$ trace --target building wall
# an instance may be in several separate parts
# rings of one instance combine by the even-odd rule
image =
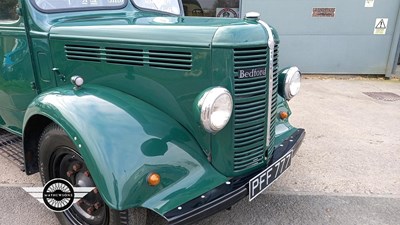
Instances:
[[[261,18],[277,29],[280,35],[281,42],[280,47],[280,67],[296,64],[306,73],[363,74],[380,74],[391,73],[396,63],[397,46],[399,42],[399,18],[400,0],[375,0],[372,7],[365,7],[366,0],[242,0],[240,9],[242,18],[246,12],[256,11],[261,13]],[[313,8],[335,8],[335,17],[312,17]],[[388,19],[386,26],[385,34],[374,34],[377,18],[383,18]],[[383,33],[379,29],[377,33]],[[379,27],[383,27],[381,23]]]
[[[281,67],[297,64],[306,73],[353,74],[385,74],[390,77],[395,71],[400,52],[400,0],[394,0],[271,0],[183,0],[186,16],[209,16],[244,17],[246,12],[255,11],[261,13],[261,18],[277,29],[280,35],[281,42],[280,49],[280,63]],[[334,11],[334,16],[330,17],[322,11],[313,15],[313,8],[324,8],[330,12]],[[378,27],[385,27],[385,29],[374,29],[382,18],[385,24],[378,24]]]

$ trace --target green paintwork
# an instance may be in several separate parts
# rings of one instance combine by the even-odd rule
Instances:
[[[214,86],[222,86],[227,88],[232,94],[233,92],[234,76],[225,76],[228,74],[237,75],[233,67],[233,63],[226,63],[234,61],[232,51],[233,48],[240,47],[256,47],[262,45],[267,45],[268,36],[263,27],[262,27],[256,22],[249,20],[247,26],[233,26],[223,27],[216,32],[213,41],[213,55],[218,56],[213,59],[213,74],[214,78],[213,82]],[[214,166],[222,173],[228,176],[236,176],[245,174],[252,171],[255,169],[266,166],[268,160],[264,160],[264,162],[256,167],[249,168],[240,172],[235,172],[232,170],[233,166],[234,156],[231,151],[234,147],[232,140],[234,135],[234,124],[232,118],[224,129],[213,136],[211,149],[213,150],[212,158]],[[279,36],[273,28],[274,43],[279,44]],[[233,101],[236,101],[234,97]]]
[[[27,137],[24,127],[39,115],[45,116],[64,128],[79,149],[104,199],[111,208],[122,209],[139,206],[148,208],[163,214],[176,207],[227,181],[230,177],[244,174],[258,168],[250,168],[240,174],[232,172],[232,119],[222,131],[214,135],[206,132],[200,124],[197,100],[206,89],[221,85],[232,92],[233,72],[232,48],[266,45],[269,36],[258,22],[239,19],[178,17],[166,16],[161,13],[139,11],[129,2],[124,9],[55,13],[47,14],[39,12],[25,0],[21,0],[23,18],[12,24],[0,24],[0,54],[7,54],[6,47],[16,43],[13,53],[19,60],[12,73],[3,72],[0,77],[0,127]],[[189,69],[171,68],[169,63],[159,63],[162,67],[153,66],[149,56],[155,52],[163,57],[178,54],[191,55]],[[285,120],[278,119],[275,146],[294,132],[294,128]],[[74,49],[91,48],[98,49],[69,60],[66,54],[67,45]],[[149,172],[158,172],[162,179],[161,186],[149,187],[145,180]],[[133,49],[143,53],[142,61],[136,65],[127,64],[124,58],[131,57],[133,53],[122,53]],[[76,91],[68,80],[75,75],[83,77],[85,81],[84,87]],[[121,57],[116,61],[105,57],[108,49],[119,50]],[[290,112],[286,101],[279,97],[278,111],[283,110]],[[185,56],[179,56],[174,62],[187,63]],[[88,61],[84,58],[94,55],[98,58]],[[35,82],[35,91],[31,87],[30,82]],[[19,41],[5,41],[8,37]],[[275,40],[279,39],[274,29]]]
[[[26,33],[24,27],[23,18],[17,21],[4,24],[0,24],[0,57],[2,64],[0,68],[0,118],[1,116],[0,125],[12,130],[16,133],[21,133],[23,116],[26,108],[34,97],[36,93],[32,90],[30,82],[34,78],[32,72],[32,66]]]
[[[82,155],[103,198],[110,207],[121,210],[127,208],[140,206],[149,208],[160,213],[164,213],[228,180],[210,165],[194,139],[181,125],[161,111],[138,99],[114,89],[89,84],[77,91],[70,85],[59,88],[38,96],[28,109],[26,115],[26,122],[34,115],[40,114],[50,118],[58,123],[69,135],[76,145]],[[155,187],[149,186],[146,181],[148,175],[153,172],[160,174],[161,178],[161,184]]]
[[[279,146],[280,142],[281,143],[294,133],[297,129],[290,124],[289,121],[290,116],[292,113],[288,105],[288,102],[284,100],[284,98],[279,95],[278,96],[278,100],[277,115],[278,115],[276,119],[277,121],[275,129],[275,146]],[[283,120],[279,118],[279,113],[281,112],[284,111],[288,113],[289,117]]]

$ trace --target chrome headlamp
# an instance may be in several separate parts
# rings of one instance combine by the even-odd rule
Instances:
[[[232,113],[233,103],[232,97],[229,91],[222,87],[216,87],[204,92],[198,103],[200,110],[200,119],[203,126],[205,130],[211,133],[217,132],[221,130],[225,127],[228,122],[230,118]]]
[[[280,73],[279,82],[279,94],[287,100],[289,100],[299,93],[300,88],[301,84],[301,74],[300,70],[296,67],[291,67],[287,69],[285,69]]]

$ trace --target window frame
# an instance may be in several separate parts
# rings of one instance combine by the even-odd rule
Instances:
[[[37,5],[35,0],[29,0],[30,4],[38,11],[44,13],[50,14],[55,13],[74,12],[94,11],[101,10],[117,10],[125,8],[127,5],[129,0],[124,0],[124,4],[117,6],[99,6],[89,7],[77,8],[73,8],[53,9],[43,9],[41,8]]]
[[[231,17],[234,18],[242,18],[242,8],[243,0],[238,0],[238,8],[237,6],[238,12],[238,17]],[[193,17],[197,17],[214,18],[224,18],[222,17],[217,17],[217,16],[215,13],[214,15],[208,16],[196,16],[186,15],[184,16]],[[200,4],[198,5],[201,7],[202,7],[202,0],[197,0],[199,1],[193,0],[195,1]],[[181,1],[184,6],[183,1],[185,0],[181,0]],[[204,8],[201,8],[204,12],[205,11]],[[215,8],[215,12],[217,9],[218,8]],[[216,0],[213,1],[216,2]],[[223,8],[225,8],[224,6]],[[213,4],[214,6],[214,3]]]
[[[17,5],[16,3],[15,8],[15,13],[18,17],[18,18],[14,20],[10,20],[0,19],[0,25],[14,25],[19,24],[21,20],[21,16],[18,12],[17,10],[20,6],[20,1],[18,0],[16,0]]]
[[[156,9],[145,8],[138,6],[135,2],[135,0],[130,0],[130,1],[133,5],[136,8],[142,11],[155,12],[164,14],[168,15],[177,16],[182,16],[183,14],[183,5],[181,0],[177,0],[178,2],[180,11],[179,14],[170,13],[165,11],[155,10]]]

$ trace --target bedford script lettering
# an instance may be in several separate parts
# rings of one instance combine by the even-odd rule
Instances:
[[[261,67],[263,68],[258,68],[242,70],[239,70],[239,79],[248,78],[258,77],[265,76],[267,71],[265,67]]]

